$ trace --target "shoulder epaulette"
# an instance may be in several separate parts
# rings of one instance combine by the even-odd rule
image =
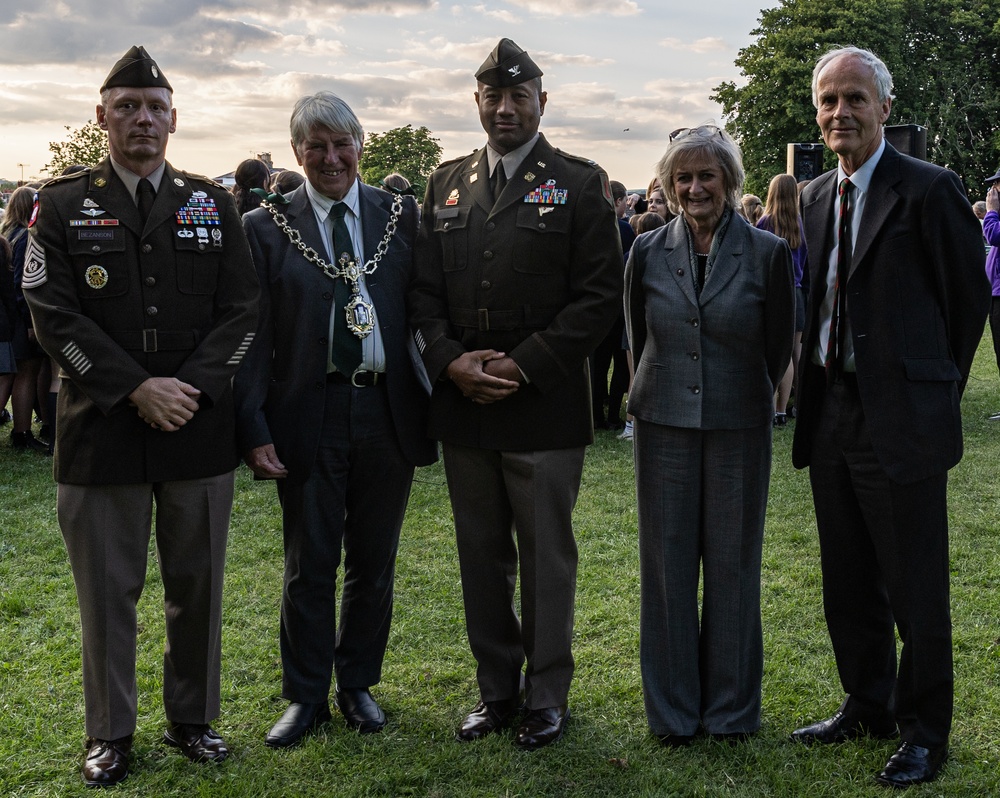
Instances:
[[[91,170],[90,166],[84,170],[80,170],[69,174],[55,176],[44,182],[42,186],[39,187],[39,189],[48,187],[56,184],[78,179],[85,176],[89,176]]]
[[[179,170],[181,174],[185,175],[189,180],[206,183],[214,187],[226,190],[226,187],[220,183],[204,175],[188,172],[183,170]]]
[[[589,166],[595,169],[601,169],[600,165],[595,161],[584,157],[571,154],[555,147],[555,151],[560,155],[566,158]]]

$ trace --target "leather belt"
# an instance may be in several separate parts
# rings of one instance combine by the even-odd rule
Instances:
[[[348,384],[358,388],[371,387],[377,385],[380,380],[384,380],[384,373],[358,369],[351,376],[339,371],[328,372],[327,377],[327,381],[342,384]]]
[[[192,330],[180,331],[165,331],[152,328],[139,330],[110,331],[106,334],[125,350],[140,351],[148,353],[162,351],[191,350],[196,347],[198,340],[196,332]]]
[[[485,308],[472,309],[454,308],[449,309],[449,317],[452,325],[476,329],[480,331],[501,330],[511,330],[521,328],[530,328],[545,329],[558,311],[543,308],[538,309],[527,307],[510,310],[493,310]]]

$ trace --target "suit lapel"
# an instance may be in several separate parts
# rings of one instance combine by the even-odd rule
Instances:
[[[876,235],[890,217],[900,198],[894,188],[900,178],[899,173],[900,156],[896,150],[886,143],[886,147],[872,175],[857,240],[854,247],[849,276],[853,274],[859,264],[864,258]]]
[[[113,218],[138,236],[142,234],[142,229],[138,210],[132,197],[112,166],[110,159],[106,159],[91,170],[88,197]]]
[[[695,307],[699,305],[692,279],[689,273],[690,269],[687,240],[683,225],[683,220],[678,219],[676,224],[672,224],[665,237],[664,250],[666,269],[690,303]],[[647,266],[647,275],[652,271]]]
[[[519,166],[517,173],[509,178],[502,194],[492,209],[495,214],[514,204],[523,202],[525,196],[535,188],[550,179],[555,177],[554,166],[554,150],[540,133],[538,140],[535,145]]]
[[[279,208],[288,221],[290,226],[298,231],[304,243],[329,260],[331,256],[326,250],[306,188],[304,184],[288,195],[289,205],[283,211]],[[280,235],[285,236],[283,232],[279,231]]]
[[[465,189],[478,205],[489,215],[493,207],[493,199],[489,181],[489,169],[486,149],[484,147],[467,160],[462,176]]]
[[[742,257],[747,235],[746,222],[734,211],[730,219],[729,227],[716,255],[711,272],[707,278],[700,295],[700,304],[704,305],[711,301],[733,278],[742,265]]]

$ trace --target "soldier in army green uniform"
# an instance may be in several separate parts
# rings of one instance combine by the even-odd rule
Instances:
[[[596,164],[555,150],[537,130],[548,97],[541,87],[541,70],[519,46],[504,38],[477,73],[477,103],[488,146],[463,159],[444,164],[430,177],[417,244],[417,278],[410,294],[411,321],[432,385],[430,435],[444,442],[444,458],[456,528],[470,646],[477,661],[480,701],[458,729],[459,740],[474,740],[512,722],[519,706],[523,665],[525,714],[514,739],[521,748],[536,749],[560,738],[569,714],[567,697],[574,667],[571,647],[577,556],[571,517],[579,487],[586,445],[592,442],[593,428],[587,358],[621,313],[623,284],[621,245],[607,176]],[[513,590],[520,569],[521,615],[515,613]]]
[[[175,170],[164,158],[167,140],[177,124],[170,85],[143,48],[133,47],[113,68],[101,90],[97,121],[108,132],[110,156],[91,170],[53,181],[39,191],[27,253],[23,285],[41,344],[60,365],[62,373],[55,456],[59,519],[74,575],[82,620],[84,688],[88,742],[82,777],[89,786],[107,786],[125,779],[137,713],[135,668],[136,605],[144,584],[154,502],[158,561],[163,581],[166,624],[163,695],[168,726],[164,739],[196,761],[221,761],[229,754],[225,742],[209,725],[220,711],[221,590],[237,453],[231,380],[256,329],[258,284],[235,204],[224,188],[207,179]]]

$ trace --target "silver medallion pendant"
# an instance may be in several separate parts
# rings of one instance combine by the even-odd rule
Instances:
[[[374,310],[372,304],[368,302],[359,294],[355,294],[345,307],[346,321],[348,329],[360,339],[367,337],[374,330]]]

